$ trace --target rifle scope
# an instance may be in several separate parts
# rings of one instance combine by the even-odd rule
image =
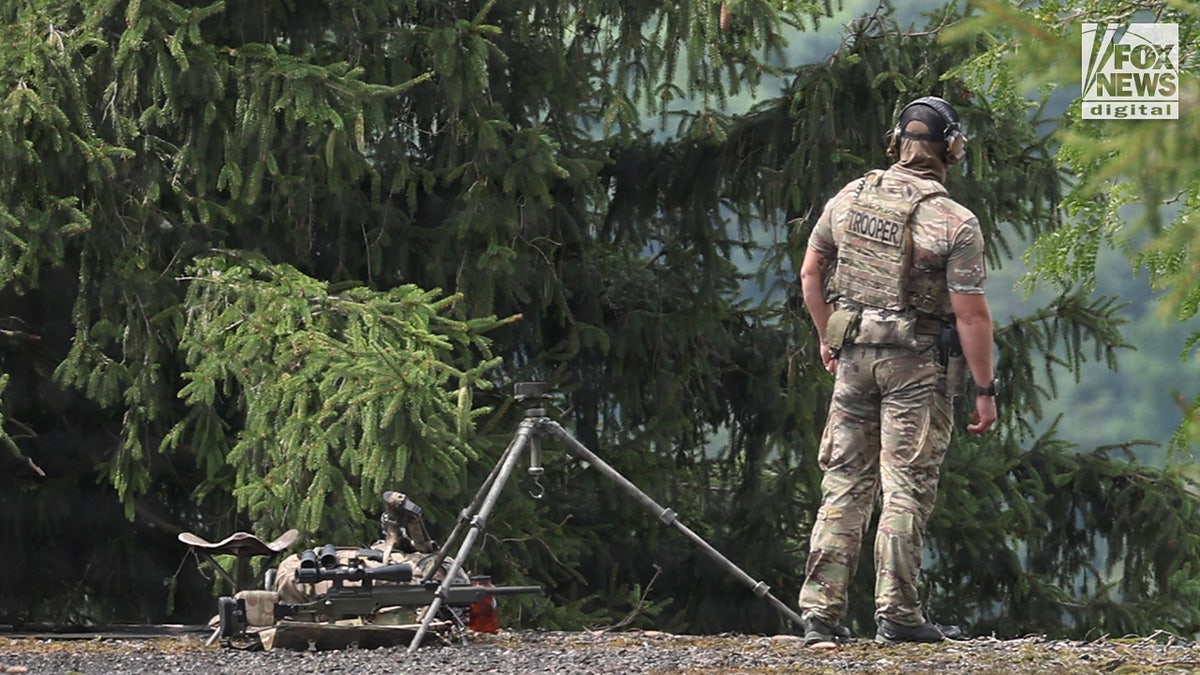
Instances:
[[[327,568],[299,568],[296,572],[296,582],[303,584],[313,584],[323,581],[331,581],[337,584],[348,581],[369,583],[375,581],[406,583],[412,580],[413,569],[411,563],[396,563],[377,567],[362,567],[358,566]]]

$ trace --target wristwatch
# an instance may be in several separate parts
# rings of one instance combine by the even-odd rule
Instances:
[[[994,377],[989,384],[981,387],[976,384],[976,396],[983,396],[996,397],[996,391],[997,383]]]

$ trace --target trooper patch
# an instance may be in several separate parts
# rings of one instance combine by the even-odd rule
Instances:
[[[847,227],[850,232],[891,246],[900,247],[902,243],[902,223],[887,217],[877,212],[870,212],[853,207],[850,212],[850,221]]]

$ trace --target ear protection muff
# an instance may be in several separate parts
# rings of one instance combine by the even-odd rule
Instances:
[[[896,126],[886,134],[887,148],[887,155],[892,158],[898,157],[900,138],[918,140],[944,141],[942,160],[948,166],[956,164],[965,159],[967,137],[962,131],[957,112],[942,98],[927,96],[912,101],[901,110]],[[908,132],[901,129],[900,122],[908,109],[917,105],[923,105],[933,109],[941,119],[944,125],[941,133],[922,133]]]
[[[945,147],[943,151],[943,161],[948,166],[953,166],[963,161],[966,156],[966,145],[967,139],[966,135],[959,131],[955,131],[952,135],[948,135]]]
[[[901,135],[899,125],[886,132],[885,136],[886,152],[886,156],[894,160],[899,158],[899,143]]]

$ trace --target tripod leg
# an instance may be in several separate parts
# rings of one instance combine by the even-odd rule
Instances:
[[[477,512],[470,520],[470,526],[456,555],[443,580],[434,594],[434,598],[424,615],[420,626],[409,646],[408,653],[413,653],[420,645],[432,621],[442,606],[448,588],[460,573],[467,555],[485,526],[486,522],[515,466],[523,450],[530,441],[531,435],[537,432],[530,420],[523,420],[517,430],[514,438],[498,465],[499,469]]]
[[[755,580],[689,528],[679,521],[675,512],[658,504],[636,486],[576,439],[559,424],[544,417],[540,422],[541,426],[565,443],[572,452],[618,484],[644,506],[657,515],[661,522],[674,526],[737,579],[750,586],[756,596],[765,598],[780,612],[797,626],[802,626],[802,619],[796,612],[770,593],[770,586],[764,582]]]
[[[465,525],[469,525],[471,518],[479,509],[508,460],[510,454],[519,454],[521,450],[518,441],[523,438],[519,431],[495,465],[473,498],[470,504],[461,514],[450,534],[445,540],[432,559],[440,563],[444,559],[450,548],[457,539]],[[429,568],[422,578],[420,582],[428,582],[441,568],[440,564],[435,564]],[[518,429],[522,426],[531,426],[531,422],[522,421]]]

